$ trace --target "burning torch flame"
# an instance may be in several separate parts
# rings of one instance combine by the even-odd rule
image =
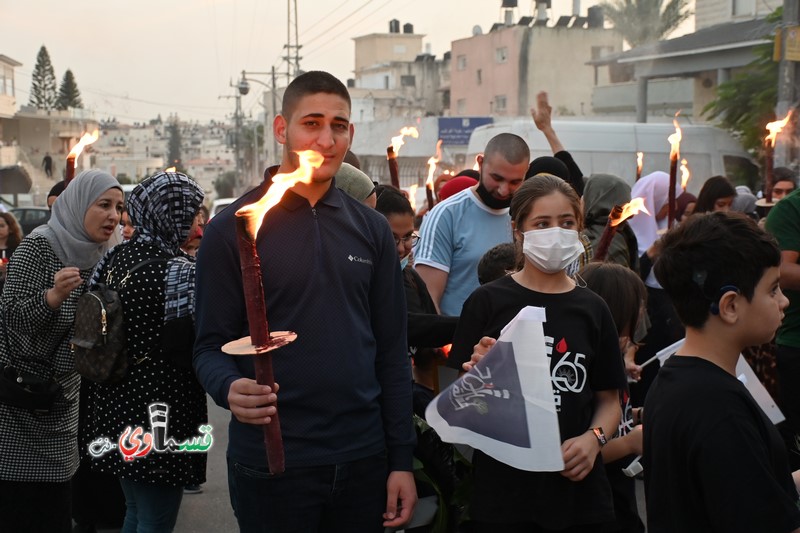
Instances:
[[[77,144],[72,148],[68,155],[69,158],[77,158],[82,152],[85,147],[97,141],[99,137],[99,130],[95,129],[93,133],[85,133],[81,138]]]
[[[680,144],[682,137],[682,133],[677,120],[674,119],[673,122],[675,129],[675,133],[669,136],[668,140],[671,144],[670,158],[675,157],[676,159],[679,155],[680,149]]]
[[[429,169],[428,176],[426,182],[426,186],[433,188],[434,181],[433,177],[437,165],[440,160],[441,156],[441,149],[442,141],[443,140],[439,139],[436,146],[436,155],[430,158],[427,162]]]
[[[790,110],[786,117],[782,120],[771,122],[766,125],[766,129],[770,132],[765,138],[765,142],[769,143],[770,147],[774,148],[776,141],[777,136],[787,124],[791,117],[792,111]]]
[[[264,217],[268,211],[278,203],[287,190],[299,182],[311,183],[313,170],[319,168],[325,160],[321,154],[312,150],[296,152],[299,158],[299,166],[294,172],[283,174],[276,174],[272,180],[272,184],[263,197],[255,203],[244,206],[235,213],[235,216],[246,217],[248,227],[247,231],[253,236],[257,235]]]
[[[643,152],[640,151],[636,153],[637,159],[637,174],[641,174],[641,173],[643,166]]]
[[[416,127],[403,127],[400,132],[400,135],[391,138],[391,142],[394,153],[397,154],[399,151],[400,147],[404,145],[404,136],[410,136],[414,138],[419,138],[419,133]]]
[[[169,173],[173,173],[177,171],[176,167],[173,166],[166,169],[165,168],[165,172]]]
[[[418,184],[414,184],[409,187],[408,195],[409,193],[409,198],[408,198],[413,211],[416,213],[416,203],[415,201],[416,197],[416,193],[418,189]]]
[[[643,198],[638,197],[633,199],[629,203],[622,205],[622,214],[611,222],[612,226],[617,226],[632,216],[638,214],[640,211],[650,215],[649,211],[646,209]]]
[[[685,192],[687,185],[691,175],[687,165],[687,160],[682,158],[680,167],[681,175],[681,189]]]

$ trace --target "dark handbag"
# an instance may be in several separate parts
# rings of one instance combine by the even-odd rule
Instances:
[[[45,414],[49,412],[57,398],[61,396],[61,385],[53,378],[46,380],[36,375],[21,371],[10,365],[4,365],[0,374],[0,403],[27,410],[33,411],[38,414]]]
[[[74,332],[71,342],[71,347],[75,360],[76,371],[83,377],[98,383],[113,383],[119,381],[126,375],[128,368],[128,361],[121,300],[117,292],[100,283],[96,289],[84,293],[78,300],[75,317]]]
[[[111,287],[113,271],[112,267],[116,254],[110,257],[107,267],[106,284],[98,284],[95,289],[87,291],[78,300],[75,317],[74,332],[71,342],[71,347],[75,360],[76,371],[83,377],[97,383],[108,384],[118,382],[126,376],[129,366],[124,320],[123,307],[118,292]],[[132,267],[118,284],[118,289],[122,290],[126,281],[131,274],[146,264],[166,261],[162,258],[151,258],[140,262]]]

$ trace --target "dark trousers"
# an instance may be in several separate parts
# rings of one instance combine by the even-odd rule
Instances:
[[[69,481],[61,482],[30,482],[0,481],[0,515],[1,519],[0,530],[11,532],[40,533],[70,533],[72,528],[71,513],[71,486]]]
[[[779,392],[778,403],[786,419],[779,427],[788,451],[790,466],[792,471],[800,469],[800,419],[800,349],[782,345],[778,345],[776,351],[776,371],[778,380]]]
[[[271,475],[267,469],[243,465],[228,459],[228,477],[231,502],[241,533],[308,533],[317,531],[351,533],[383,533],[382,515],[386,507],[386,484],[388,475],[386,456],[382,454],[348,463],[313,467],[291,468],[279,475]]]

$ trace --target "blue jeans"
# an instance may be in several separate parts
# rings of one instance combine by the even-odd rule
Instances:
[[[253,467],[237,463],[228,458],[228,479],[231,502],[241,533],[307,533],[316,531],[350,533],[383,533],[382,518],[386,505],[387,460],[385,454],[381,454],[344,464],[287,469],[282,475],[271,475],[265,467]]]
[[[120,479],[120,484],[126,500],[126,515],[121,533],[169,533],[173,531],[177,518],[183,494],[183,486],[176,487],[138,482],[124,479]]]

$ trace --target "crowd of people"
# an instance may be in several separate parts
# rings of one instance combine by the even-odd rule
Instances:
[[[34,532],[90,531],[113,522],[125,533],[173,531],[184,493],[197,492],[206,480],[206,457],[197,434],[207,427],[206,395],[231,413],[226,454],[231,507],[242,532],[327,531],[378,532],[409,527],[419,497],[432,497],[449,513],[439,532],[644,532],[633,479],[622,471],[640,456],[644,469],[648,532],[799,531],[800,406],[800,299],[800,201],[793,172],[776,168],[771,205],[758,207],[755,195],[722,176],[708,177],[697,196],[670,187],[669,174],[657,170],[630,184],[616,175],[585,176],[553,129],[548,95],[540,93],[530,115],[554,154],[533,159],[526,139],[506,132],[493,137],[477,160],[478,168],[437,182],[438,202],[420,218],[403,190],[373,182],[349,151],[354,133],[348,89],[329,73],[314,71],[299,75],[286,89],[273,131],[283,149],[281,161],[265,170],[264,181],[208,222],[202,190],[188,175],[161,171],[139,183],[126,202],[117,179],[100,170],[88,170],[50,192],[51,220],[24,238],[12,214],[0,213],[0,307],[3,374],[33,375],[58,389],[49,408],[32,410],[0,400],[0,505],[4,530]],[[490,353],[504,327],[526,306],[545,307],[544,335],[565,467],[560,473],[520,470],[476,448],[467,469],[455,465],[459,452],[436,437],[424,422],[426,408],[442,387],[440,370],[470,371]],[[265,195],[276,175],[296,171],[302,150],[315,150],[324,156],[307,181],[296,182],[264,216],[256,238],[269,331],[294,331],[298,337],[273,358],[276,385],[258,383],[253,358],[232,355],[222,347],[250,335],[248,308],[253,296],[244,292],[235,212]],[[117,291],[123,308],[128,369],[120,381],[96,384],[76,373],[70,342],[79,297],[102,283]],[[787,421],[776,429],[737,377],[736,362],[743,352],[784,412]],[[648,210],[620,224],[604,259],[594,257],[612,209],[639,196]],[[272,472],[265,451],[264,426],[280,423],[286,471]],[[660,367],[649,362],[655,354],[685,337],[685,343]],[[457,503],[455,486],[468,477],[470,490]],[[424,480],[414,478],[415,457],[425,470]],[[554,370],[565,363],[576,371],[564,374]],[[423,523],[410,531],[434,531]]]

